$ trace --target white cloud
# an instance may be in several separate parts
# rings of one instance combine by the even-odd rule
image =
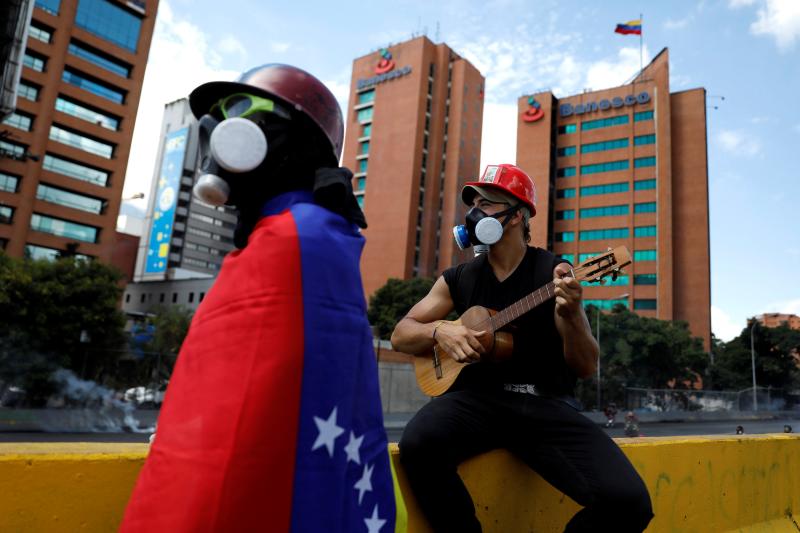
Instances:
[[[235,37],[231,35],[226,35],[219,43],[218,48],[221,53],[231,55],[238,55],[244,58],[247,58],[247,52],[243,44]]]
[[[139,106],[125,181],[123,196],[130,196],[138,191],[149,195],[157,153],[164,108],[166,103],[188,96],[192,89],[204,82],[215,80],[232,80],[238,75],[237,71],[224,69],[222,56],[210,46],[208,38],[199,28],[174,14],[168,0],[162,0],[159,5],[158,16],[147,65]],[[135,201],[135,206],[146,207],[148,198]],[[234,46],[232,40],[229,45]]]
[[[282,42],[274,42],[270,44],[271,51],[278,53],[284,53],[288,51],[290,47],[290,43]]]
[[[667,19],[664,24],[664,28],[668,30],[672,30],[681,29],[685,28],[693,19],[693,15],[686,16],[682,19],[674,20],[670,18]]]
[[[585,87],[597,90],[618,86],[630,81],[639,70],[641,65],[647,65],[650,55],[646,45],[644,46],[640,60],[640,52],[638,47],[629,47],[620,49],[616,59],[599,61],[590,65],[587,72]]]
[[[796,0],[766,0],[766,4],[758,8],[757,19],[751,26],[750,31],[755,35],[773,35],[780,50],[785,51],[789,50],[800,36],[800,2]]]
[[[730,8],[735,9],[752,5],[757,1],[755,0],[729,0],[728,4]]]
[[[757,139],[738,130],[723,130],[717,135],[717,140],[720,146],[725,150],[733,154],[749,157],[753,157],[761,152],[761,144]]]
[[[517,104],[508,104],[486,103],[484,106],[482,131],[480,165],[480,173],[487,164],[516,163],[517,111]]]
[[[744,320],[740,322],[735,320],[723,310],[717,307],[712,305],[711,310],[712,331],[716,337],[726,342],[729,341],[739,335],[746,325]]]

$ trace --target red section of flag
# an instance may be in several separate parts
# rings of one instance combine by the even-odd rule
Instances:
[[[642,32],[640,27],[629,26],[618,24],[614,32],[625,35],[641,35]]]
[[[290,526],[304,348],[300,247],[293,215],[289,212],[261,219],[244,250],[228,254],[215,284],[197,312],[180,353],[159,419],[156,437],[125,514],[121,532],[214,531],[288,531]]]

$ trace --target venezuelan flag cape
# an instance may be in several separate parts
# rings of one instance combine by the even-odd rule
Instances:
[[[127,508],[121,532],[375,532],[390,533],[405,527],[403,500],[396,502],[380,402],[377,369],[360,278],[359,260],[364,241],[353,223],[313,203],[310,192],[288,192],[270,200],[246,247],[227,256],[214,286],[198,309],[180,353],[159,419],[156,436]]]

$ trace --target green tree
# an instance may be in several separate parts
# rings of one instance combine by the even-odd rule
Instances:
[[[170,375],[179,351],[188,332],[193,315],[192,311],[181,306],[162,306],[155,307],[152,316],[147,318],[147,323],[153,326],[153,336],[151,341],[145,344],[144,349],[156,358],[154,372],[160,382],[162,376],[166,377]]]
[[[800,387],[800,371],[797,366],[798,362],[797,356],[800,352],[800,331],[794,330],[785,325],[769,329],[757,323],[752,327],[753,351],[755,355],[756,379],[758,386],[778,388],[788,390]],[[720,343],[715,354],[715,363],[711,370],[716,389],[741,390],[752,386],[751,324],[743,329],[739,336],[726,343]]]
[[[71,258],[63,258],[55,261],[16,259],[0,254],[0,336],[20,346],[20,350],[29,350],[46,358],[49,364],[70,369],[80,376],[95,380],[105,372],[111,371],[123,352],[125,318],[118,305],[122,290],[120,285],[121,275],[116,269],[100,262]]]
[[[601,365],[602,403],[615,402],[624,404],[626,387],[665,388],[671,385],[683,388],[682,381],[696,381],[698,375],[704,375],[708,362],[708,354],[704,351],[701,338],[691,336],[687,323],[682,321],[667,321],[637,315],[619,304],[609,313],[600,313]],[[586,406],[596,406],[596,382],[593,378],[583,382],[580,391],[581,399]],[[592,328],[596,332],[597,308],[589,305],[587,312]]]
[[[377,326],[381,339],[388,339],[397,323],[407,314],[410,309],[428,293],[434,284],[434,280],[430,278],[414,278],[407,280],[401,280],[392,278],[382,287],[376,291],[370,299],[368,313],[368,319],[373,326]]]

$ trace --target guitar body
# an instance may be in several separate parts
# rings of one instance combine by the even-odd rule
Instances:
[[[437,344],[431,352],[416,355],[414,362],[416,378],[418,384],[423,393],[429,396],[439,396],[447,391],[452,385],[466,364],[457,362],[442,348]],[[494,331],[489,319],[496,311],[479,306],[472,306],[454,323],[463,325],[473,330],[480,331],[487,331],[486,335],[479,339],[487,352],[482,355],[482,360],[499,361],[510,359],[513,349],[513,338],[510,332]]]

